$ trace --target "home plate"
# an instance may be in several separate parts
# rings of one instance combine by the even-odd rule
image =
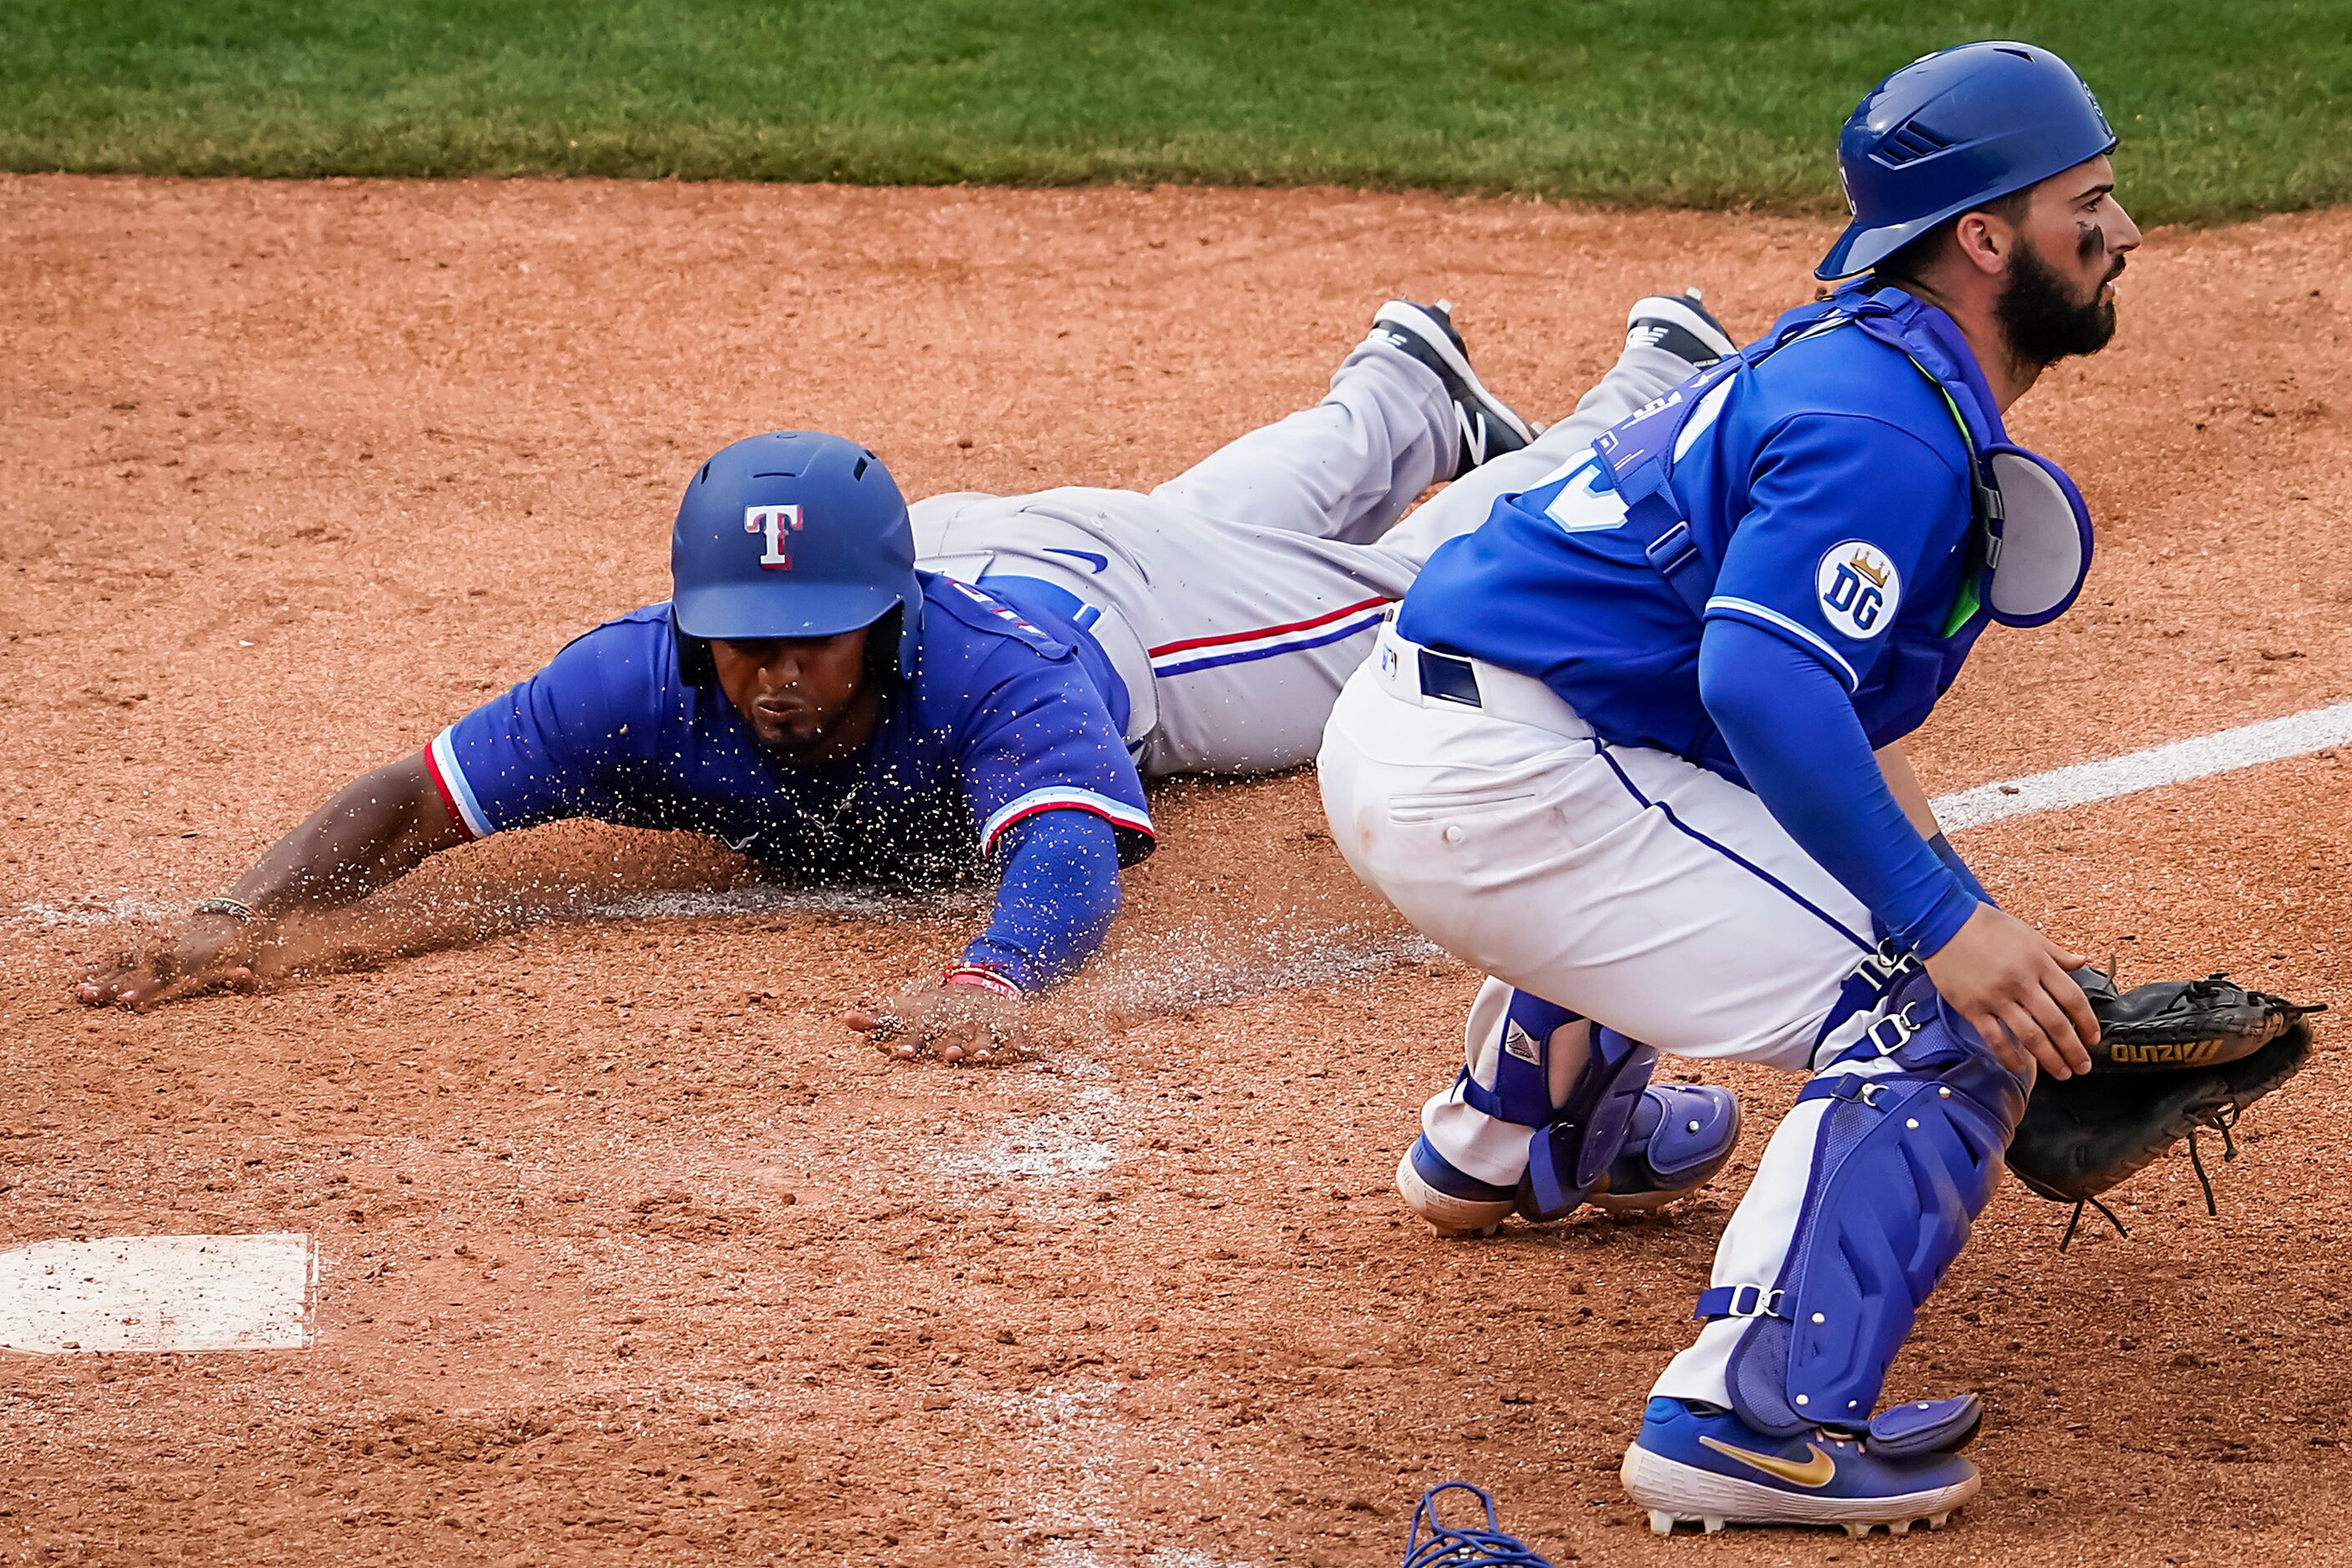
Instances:
[[[317,1271],[316,1247],[306,1232],[247,1235],[133,1236],[41,1242],[0,1251],[0,1350],[32,1353],[306,1349],[312,1344],[312,1304]]]

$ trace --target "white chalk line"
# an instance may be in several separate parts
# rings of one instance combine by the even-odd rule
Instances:
[[[977,1153],[942,1153],[931,1161],[944,1173],[984,1176],[1000,1183],[1025,1180],[1078,1180],[1107,1171],[1118,1159],[1118,1150],[1106,1135],[1115,1135],[1117,1098],[1108,1087],[1090,1086],[1078,1090],[1069,1109],[1003,1122],[992,1144]]]
[[[1118,1412],[1119,1386],[1107,1380],[1079,1381],[1066,1384],[1046,1384],[1029,1394],[995,1396],[990,1403],[1028,1458],[1023,1490],[1028,1529],[1045,1536],[1034,1561],[1039,1568],[1114,1568],[1135,1563],[1141,1568],[1251,1568],[1251,1564],[1195,1549],[1157,1543],[1139,1555],[1138,1524],[1123,1512],[1129,1488],[1126,1473],[1150,1462],[1150,1452]]]
[[[1948,833],[2009,818],[2075,806],[2308,754],[2352,742],[2352,702],[2346,702],[2107,758],[1982,785],[1938,797],[1930,803],[1938,821]]]

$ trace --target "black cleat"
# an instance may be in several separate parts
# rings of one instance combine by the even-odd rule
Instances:
[[[1447,300],[1430,306],[1402,300],[1391,300],[1377,311],[1372,332],[1414,358],[1437,374],[1456,410],[1459,447],[1455,469],[1439,476],[1443,479],[1454,479],[1495,457],[1527,447],[1534,438],[1532,428],[1511,409],[1483,386],[1468,362],[1465,345],[1453,323]]]
[[[1627,345],[1658,347],[1690,363],[1695,370],[1706,370],[1737,351],[1738,345],[1721,323],[1703,304],[1699,289],[1693,288],[1677,296],[1650,296],[1634,302],[1627,321]]]

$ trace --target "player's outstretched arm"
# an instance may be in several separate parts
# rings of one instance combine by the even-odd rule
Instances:
[[[199,913],[149,949],[93,969],[76,988],[77,998],[90,1005],[122,1005],[140,1010],[197,994],[252,984],[257,960],[289,920],[331,911],[365,897],[467,836],[440,797],[421,753],[382,767],[352,782],[278,843],[217,902],[250,910],[250,920],[235,913]]]
[[[1045,1026],[1026,1005],[1027,997],[1074,972],[1098,949],[1120,904],[1118,843],[1108,821],[1081,810],[1054,810],[1022,822],[1008,834],[1007,862],[992,923],[940,981],[913,985],[880,1007],[851,1010],[844,1021],[872,1037],[884,1050],[910,1058],[929,1048],[945,1060],[982,1062],[1042,1048],[1049,1043]]]

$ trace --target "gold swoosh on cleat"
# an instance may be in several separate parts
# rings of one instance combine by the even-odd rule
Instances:
[[[1811,1458],[1804,1464],[1774,1456],[1751,1452],[1702,1435],[1698,1440],[1703,1446],[1775,1478],[1803,1488],[1816,1489],[1829,1485],[1837,1474],[1834,1459],[1816,1443],[1807,1444]]]

